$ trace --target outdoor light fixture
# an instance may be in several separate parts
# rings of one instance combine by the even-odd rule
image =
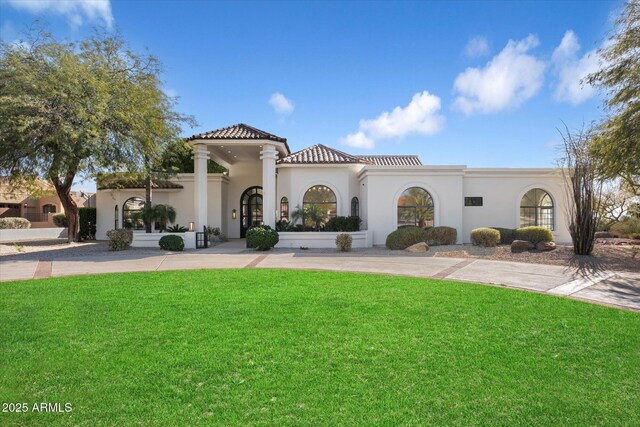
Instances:
[[[232,219],[234,219],[235,220],[237,216],[237,212],[236,209],[233,209],[232,212]]]
[[[188,228],[189,232],[193,232],[194,230],[194,223],[193,221],[188,223]]]

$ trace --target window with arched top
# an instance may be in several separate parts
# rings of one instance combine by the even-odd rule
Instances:
[[[526,193],[521,200],[520,205],[520,227],[533,226],[539,226],[548,228],[554,231],[554,207],[553,200],[548,192],[539,188],[535,188]]]
[[[318,229],[331,218],[337,216],[337,200],[334,192],[329,187],[322,185],[317,185],[308,189],[305,194],[303,200],[303,223],[307,226]]]
[[[42,206],[42,212],[43,214],[47,214],[52,213],[52,214],[56,213],[57,210],[56,205],[52,204],[46,204]]]
[[[288,198],[286,197],[282,197],[280,203],[280,220],[283,221],[289,221],[289,205]]]
[[[143,209],[145,204],[145,200],[139,197],[133,197],[128,199],[123,203],[122,208],[122,227],[128,229],[139,230],[146,229],[142,218],[138,217],[137,213]]]
[[[351,201],[351,216],[358,216],[360,215],[359,208],[359,201],[357,197],[353,197]]]
[[[434,225],[434,203],[431,194],[425,189],[418,187],[412,187],[405,190],[398,199],[397,210],[397,224],[398,228],[406,226],[410,226],[429,227]]]

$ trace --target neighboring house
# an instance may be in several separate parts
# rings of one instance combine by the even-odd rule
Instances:
[[[570,238],[565,219],[565,185],[558,169],[470,168],[460,165],[423,165],[417,156],[403,155],[353,155],[322,145],[317,145],[292,153],[285,139],[244,124],[238,124],[187,138],[194,149],[195,173],[178,175],[157,185],[153,193],[154,203],[170,204],[177,209],[177,222],[185,226],[192,222],[198,232],[205,226],[220,227],[223,233],[232,238],[244,237],[246,230],[252,225],[264,223],[273,227],[277,220],[289,220],[292,211],[299,207],[325,212],[327,217],[357,215],[362,218],[362,229],[371,232],[370,244],[383,245],[388,234],[401,226],[410,225],[429,226],[449,226],[458,229],[458,243],[469,243],[471,230],[478,227],[500,227],[515,228],[528,225],[541,225],[551,229],[557,241],[568,242]],[[120,227],[143,228],[132,221],[132,213],[144,205],[144,184],[138,183],[130,188],[99,186],[97,194],[98,216],[97,238],[105,239],[107,230]],[[207,159],[212,159],[227,169],[227,173],[207,174]]]
[[[31,223],[33,228],[39,228],[54,227],[52,218],[55,213],[60,213],[64,212],[62,205],[52,185],[43,180],[38,180],[34,183],[32,188],[15,187],[10,185],[8,177],[0,177],[0,218],[11,217],[20,217],[28,219]],[[95,194],[91,194],[72,191],[72,196],[79,207],[86,206],[90,206],[95,207]]]

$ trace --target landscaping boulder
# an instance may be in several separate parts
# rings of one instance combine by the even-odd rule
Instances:
[[[534,244],[528,241],[520,240],[514,240],[511,245],[511,252],[516,253],[527,251],[531,250],[535,248]]]
[[[600,238],[610,238],[614,237],[613,234],[610,233],[606,231],[598,231],[600,232],[596,232],[594,237],[597,239]]]
[[[405,249],[406,252],[417,253],[421,253],[426,252],[429,250],[429,246],[424,242],[419,242],[410,246]]]
[[[539,251],[551,251],[556,249],[556,245],[554,242],[548,241],[543,241],[536,244],[536,249]]]

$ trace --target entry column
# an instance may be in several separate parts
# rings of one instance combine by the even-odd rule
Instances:
[[[208,211],[207,207],[208,205],[208,186],[207,163],[210,156],[205,144],[196,144],[193,149],[194,167],[194,210],[196,231],[202,231],[203,227],[207,225]]]
[[[275,228],[276,211],[276,161],[278,157],[275,145],[264,144],[261,152],[262,168],[263,205],[263,218],[264,224]]]

